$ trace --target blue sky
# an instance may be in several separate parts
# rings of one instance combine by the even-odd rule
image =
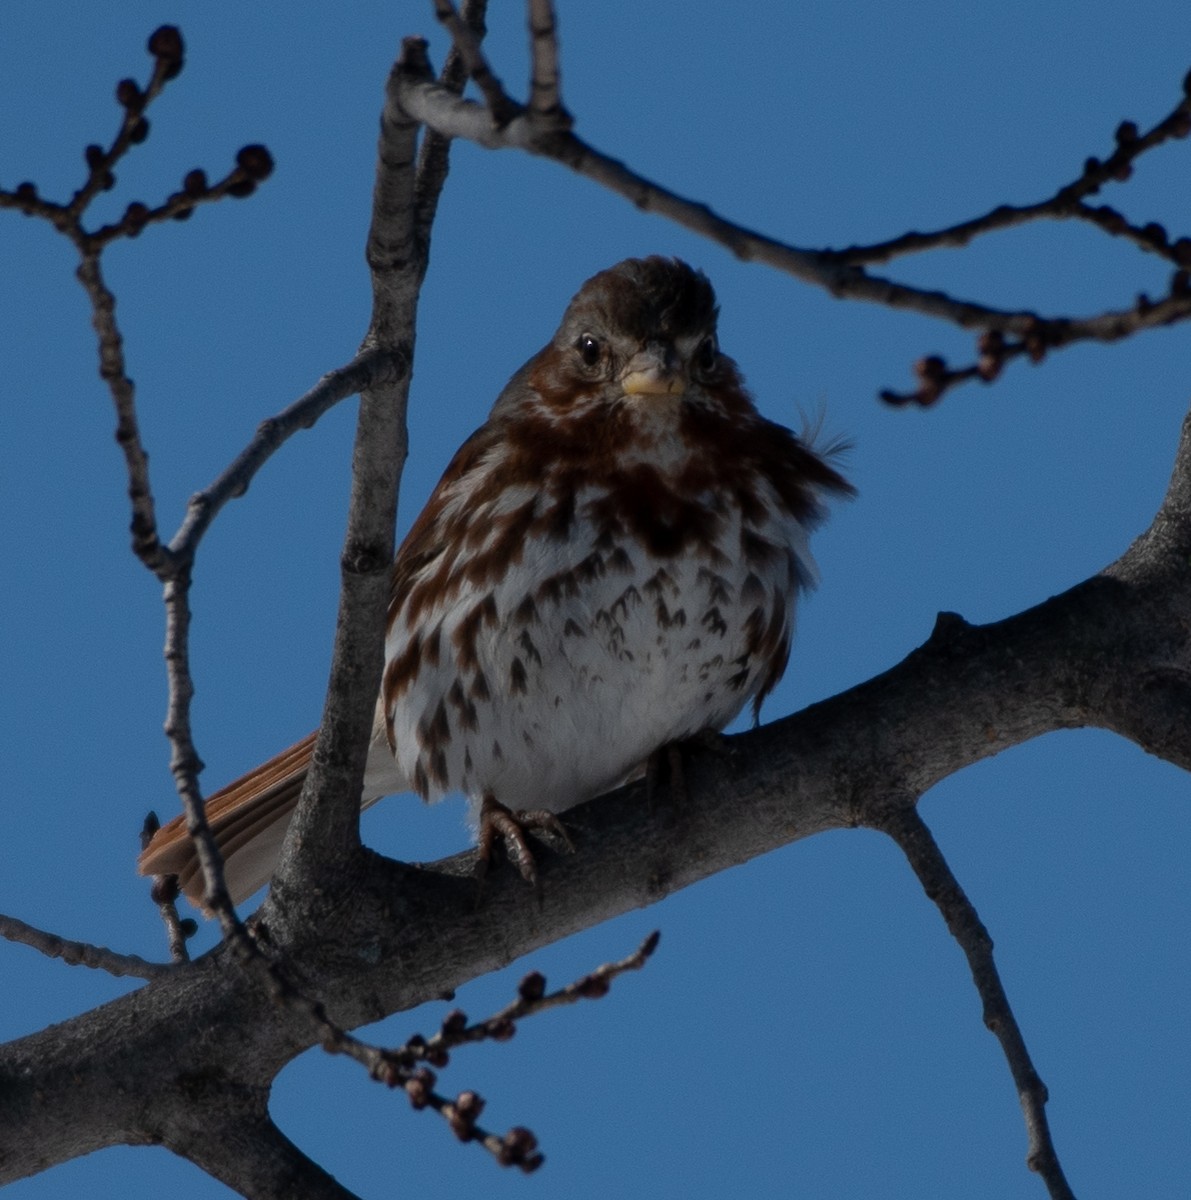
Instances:
[[[855,830],[810,839],[561,944],[464,989],[457,1001],[477,1017],[504,1004],[531,967],[560,984],[663,930],[658,956],[601,1001],[526,1022],[513,1043],[458,1053],[444,1086],[484,1093],[490,1125],[528,1124],[541,1137],[548,1165],[532,1179],[506,1173],[344,1062],[311,1051],[278,1078],[272,1109],[287,1134],[361,1195],[607,1196],[1038,1197],[1015,1096],[958,952],[891,843]],[[571,294],[590,273],[631,254],[680,254],[709,272],[722,300],[721,343],[740,363],[766,415],[789,424],[824,407],[829,429],[855,438],[849,472],[861,491],[816,538],[823,584],[803,609],[790,674],[765,707],[771,719],[884,671],[926,638],[939,609],[993,621],[1064,589],[1114,559],[1146,527],[1162,494],[1190,392],[1188,327],[1012,367],[996,387],[957,390],[934,412],[890,411],[874,399],[880,387],[908,387],[910,363],[927,351],[966,361],[971,340],[924,318],[841,302],[707,245],[548,163],[457,146],[422,304],[400,525],[407,528],[456,445],[479,423],[509,374],[547,339]],[[108,258],[164,529],[241,448],[257,425],[354,353],[371,299],[363,257],[382,82],[402,34],[426,32],[439,64],[444,43],[421,2],[262,6],[129,0],[120,5],[15,6],[0,21],[0,180],[64,198],[82,179],[82,147],[115,131],[114,81],[147,74],[146,36],[163,21],[181,25],[189,57],[98,216],[166,195],[194,165],[216,177],[244,142],[267,143],[278,169],[260,193],[114,247]],[[1191,10],[1179,0],[1100,3],[753,5],[563,3],[563,89],[583,136],[638,169],[742,222],[806,247],[875,240],[1050,194],[1128,118],[1146,127],[1171,109],[1191,60]],[[132,862],[144,810],[176,811],[167,765],[159,588],[128,552],[123,474],[71,250],[46,227],[4,213],[0,225],[0,354],[7,391],[0,412],[0,629],[0,910],[67,935],[159,957],[164,938]],[[1044,737],[945,781],[921,807],[995,939],[1001,972],[1044,1080],[1059,1153],[1080,1197],[1185,1197],[1191,1172],[1187,849],[1191,836],[1188,776],[1109,735],[1088,731]],[[206,538],[194,584],[195,729],[209,791],[314,727],[320,709],[333,627],[354,402],[288,443]],[[904,266],[901,277],[998,304],[1086,314],[1165,288],[1165,267],[1088,229],[1046,224]],[[226,1189],[164,1151],[116,1149],[13,1186],[13,1199],[226,1196]],[[19,1036],[122,993],[128,985],[0,944],[0,1037]],[[467,844],[462,802],[427,809],[404,797],[366,815],[365,840],[398,857],[427,860]],[[1187,234],[1191,144],[1154,153],[1104,201]],[[493,62],[515,94],[526,75],[521,12],[513,4],[491,16]],[[438,1024],[440,1005],[371,1030],[389,1042]]]

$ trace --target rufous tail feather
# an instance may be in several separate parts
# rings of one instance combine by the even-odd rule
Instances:
[[[312,734],[210,796],[205,805],[206,818],[223,859],[225,882],[233,902],[238,904],[268,882],[279,857],[289,819],[297,803],[308,770],[316,734]],[[182,894],[202,909],[205,885],[196,850],[183,813],[160,828],[137,860],[141,875],[177,875]]]

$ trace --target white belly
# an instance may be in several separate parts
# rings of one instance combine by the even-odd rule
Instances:
[[[772,515],[744,527],[736,509],[723,509],[714,541],[670,555],[650,553],[638,540],[597,535],[581,501],[566,539],[528,538],[488,589],[463,589],[443,607],[420,614],[415,635],[397,615],[386,648],[390,661],[404,653],[416,635],[419,648],[407,682],[388,706],[396,766],[428,800],[457,789],[477,801],[488,792],[509,806],[559,810],[616,786],[666,743],[727,724],[759,690],[789,643],[796,590],[814,572],[799,523]]]

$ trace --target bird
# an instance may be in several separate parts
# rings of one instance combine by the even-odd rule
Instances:
[[[565,831],[554,814],[640,776],[669,749],[723,729],[752,702],[754,716],[787,667],[798,595],[817,580],[807,537],[826,515],[827,502],[855,492],[833,464],[839,453],[760,415],[734,361],[718,346],[718,304],[708,277],[679,259],[653,256],[622,261],[587,280],[571,301],[553,338],[511,377],[483,424],[460,446],[395,556],[388,604],[383,679],[376,707],[361,799],[363,808],[392,793],[413,791],[429,802],[459,791],[469,799],[484,862],[501,840],[524,876],[537,877],[527,829]],[[311,760],[314,733],[209,797],[205,814],[221,854],[230,897],[238,904],[269,881]],[[181,815],[158,829],[138,860],[142,875],[176,875],[182,893],[202,908],[206,883]]]

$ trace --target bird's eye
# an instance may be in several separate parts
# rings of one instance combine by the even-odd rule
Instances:
[[[709,336],[704,339],[697,348],[694,359],[695,365],[700,371],[707,372],[711,371],[715,365],[718,358],[718,349],[715,337]]]
[[[576,344],[580,356],[584,364],[589,367],[593,367],[599,362],[601,354],[601,346],[599,341],[588,333],[580,336]]]

